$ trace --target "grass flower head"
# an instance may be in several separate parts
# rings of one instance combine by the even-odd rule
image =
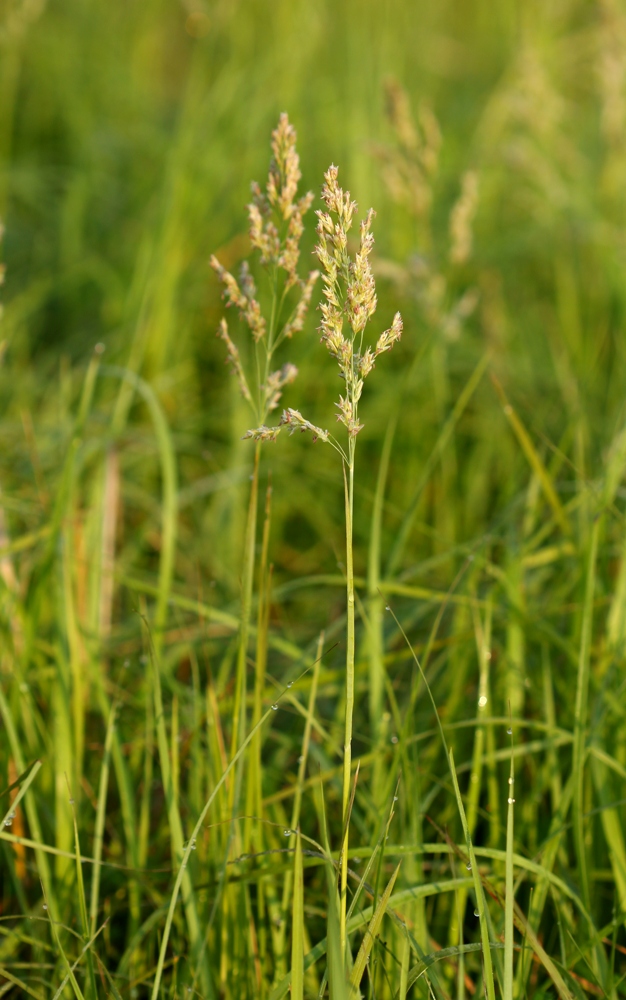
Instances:
[[[281,427],[269,428],[265,423],[268,415],[277,408],[285,386],[293,382],[297,374],[295,365],[288,363],[272,371],[273,356],[279,344],[302,330],[318,273],[312,270],[305,279],[299,276],[298,267],[304,216],[311,206],[313,196],[311,191],[298,199],[298,187],[301,175],[296,147],[296,133],[286,114],[282,114],[272,136],[272,155],[265,192],[255,181],[252,185],[252,200],[248,207],[250,241],[269,277],[272,299],[269,321],[262,313],[255,281],[247,260],[242,263],[238,280],[212,255],[210,263],[221,282],[227,307],[235,307],[250,331],[256,355],[256,384],[253,388],[245,373],[239,350],[229,333],[227,322],[222,318],[217,334],[227,346],[227,361],[238,382],[241,393],[253,410],[256,427],[243,436],[258,441],[276,440]],[[298,289],[298,297],[294,300],[291,289]]]
[[[363,426],[358,417],[358,406],[366,377],[370,374],[379,355],[391,349],[401,337],[403,325],[400,313],[396,313],[390,327],[381,334],[373,346],[364,347],[364,330],[377,308],[375,282],[370,262],[374,239],[371,229],[375,213],[371,208],[360,224],[360,238],[358,251],[351,257],[348,250],[348,236],[358,206],[338,184],[338,168],[332,164],[325,173],[322,194],[325,209],[317,211],[318,223],[317,227],[318,241],[315,251],[321,266],[324,300],[320,306],[322,318],[320,326],[321,340],[338,363],[340,376],[345,384],[345,394],[341,394],[337,403],[337,420],[347,428],[349,443],[347,452],[327,433],[315,428],[314,436],[335,445],[349,466],[353,465],[353,442]],[[292,426],[292,411],[284,411],[281,422]],[[301,429],[314,429],[307,420]]]

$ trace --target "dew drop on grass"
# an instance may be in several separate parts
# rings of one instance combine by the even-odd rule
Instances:
[[[480,913],[478,909],[475,909],[474,911],[474,915],[477,917],[481,916],[480,915]]]
[[[393,801],[394,803],[398,801],[398,797],[397,795],[393,797]]]
[[[288,689],[292,688],[293,684],[293,681],[290,681],[287,685],[287,687]]]
[[[511,785],[515,784],[514,783],[514,778],[510,777],[508,780],[508,784]]]
[[[305,760],[304,755],[300,755],[298,758],[298,763],[301,763]]]
[[[391,609],[389,605],[386,605],[385,609],[386,611],[390,611]]]
[[[467,870],[470,871],[472,870],[472,866],[470,862],[468,862],[465,867],[466,867]]]
[[[508,804],[512,804],[516,802],[515,798],[509,797],[507,801],[508,801]]]
[[[391,743],[393,744],[397,744],[398,742],[398,737],[397,735],[393,735],[391,738]]]
[[[278,709],[278,704],[273,704],[271,707],[271,708],[273,711],[277,711]]]
[[[509,727],[508,729],[507,727],[507,733],[508,735],[512,735],[513,729]]]
[[[197,840],[193,839],[191,845],[191,850],[196,850],[196,841]]]
[[[478,701],[478,705],[481,709],[482,708],[486,706],[488,700],[486,696],[482,695],[479,699]]]
[[[290,829],[286,829],[285,831],[284,829],[284,835],[285,837],[289,837],[292,835],[292,831]]]
[[[48,906],[45,902],[43,905],[43,909],[46,910],[48,909]]]

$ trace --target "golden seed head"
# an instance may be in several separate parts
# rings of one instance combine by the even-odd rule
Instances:
[[[290,123],[287,115],[282,113],[278,125],[272,134],[272,154],[265,194],[256,182],[252,184],[252,202],[248,205],[249,233],[252,246],[260,252],[261,263],[266,266],[278,266],[287,273],[286,291],[302,282],[297,273],[304,216],[311,206],[314,196],[310,191],[297,200],[297,189],[301,174],[296,146],[296,131]],[[282,239],[278,229],[283,229],[286,221],[287,230]]]
[[[465,263],[471,255],[473,234],[472,225],[478,202],[478,178],[475,171],[467,171],[463,176],[460,196],[453,208],[450,215],[449,227],[450,235],[450,262],[459,265]]]
[[[353,260],[348,253],[347,237],[357,205],[338,185],[338,168],[332,164],[324,176],[322,195],[327,211],[317,211],[318,244],[315,249],[322,271],[324,301],[320,305],[322,319],[320,324],[321,340],[339,364],[340,375],[346,382],[346,396],[340,396],[337,419],[345,425],[351,438],[356,436],[363,426],[358,420],[357,405],[362,393],[364,379],[371,372],[378,354],[390,349],[401,336],[402,320],[398,312],[390,328],[381,335],[374,351],[368,347],[363,355],[355,353],[354,345],[357,337],[362,334],[377,305],[375,283],[369,260],[375,242],[371,229],[375,213],[371,208],[360,226],[360,246]],[[351,331],[349,340],[343,333],[344,318],[348,321]]]
[[[266,335],[266,324],[261,312],[259,303],[253,296],[256,291],[247,263],[243,264],[241,270],[241,281],[248,294],[244,294],[235,278],[220,263],[213,254],[210,259],[210,263],[220,279],[224,287],[223,296],[227,301],[227,306],[234,305],[238,308],[242,317],[247,323],[256,343]]]
[[[385,83],[386,108],[388,117],[402,146],[411,151],[417,150],[419,143],[418,136],[413,122],[408,95],[396,79],[390,78]]]
[[[393,200],[403,205],[421,222],[428,218],[433,195],[432,183],[438,167],[441,135],[437,119],[429,105],[423,101],[416,117],[412,115],[408,96],[396,80],[389,80],[386,85],[387,105],[387,114],[396,136],[395,147],[376,146],[376,152],[383,162],[382,174]]]
[[[295,149],[297,136],[296,131],[290,123],[286,113],[281,113],[277,127],[272,134],[272,152],[273,156],[270,166],[267,189],[267,194],[270,204],[278,209],[284,220],[290,219],[293,209],[293,204],[301,174],[299,166],[299,157]]]
[[[324,176],[324,184],[322,190],[322,198],[329,212],[334,212],[338,217],[338,227],[345,235],[351,227],[353,215],[357,207],[356,203],[351,200],[350,192],[344,192],[337,183],[338,169],[335,165],[330,165]]]
[[[270,268],[274,295],[278,268],[285,272],[286,278],[278,290],[281,305],[277,328],[267,337],[267,325],[258,301],[255,282],[247,262],[242,263],[238,282],[221,264],[215,256],[211,257],[211,265],[222,283],[227,306],[235,306],[247,324],[256,344],[263,341],[268,371],[276,345],[302,329],[319,271],[312,271],[305,280],[298,275],[298,267],[304,215],[311,207],[313,196],[310,192],[298,198],[298,185],[301,175],[296,145],[296,133],[286,114],[282,114],[272,136],[272,155],[265,192],[256,182],[251,185],[252,198],[248,207],[249,233],[252,246],[259,254],[261,264]],[[298,373],[296,367],[289,363],[267,375],[263,384],[257,381],[253,400],[244,374],[238,350],[229,336],[226,324],[223,320],[218,333],[227,346],[228,361],[238,380],[242,393],[256,411],[256,420],[262,421],[278,406],[284,386],[292,382]],[[275,440],[280,430],[262,423],[244,436],[259,441]],[[295,286],[300,296],[285,320],[280,314],[287,293]],[[328,434],[302,419],[301,426],[326,440]]]
[[[347,289],[348,318],[354,333],[360,333],[376,310],[377,302],[375,291],[375,282],[368,259],[374,244],[374,238],[370,231],[372,220],[375,214],[371,208],[361,224],[361,239],[360,248],[349,268],[350,278]]]

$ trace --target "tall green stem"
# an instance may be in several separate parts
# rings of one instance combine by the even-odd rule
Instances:
[[[343,817],[343,837],[341,850],[340,917],[340,944],[342,959],[346,958],[346,927],[349,821],[348,813],[350,798],[352,727],[353,721],[354,697],[355,639],[355,605],[353,559],[353,518],[355,442],[352,437],[349,442],[349,463],[347,472],[344,464],[345,511],[346,523],[346,570],[347,592],[347,637],[346,660],[346,704],[344,750],[342,813]]]
[[[237,752],[245,736],[246,686],[247,658],[249,639],[255,554],[258,496],[258,482],[260,451],[260,442],[256,443],[246,527],[241,596],[241,611],[235,697],[233,712],[233,724],[231,750],[231,760]],[[231,785],[230,804],[232,808],[236,781]]]

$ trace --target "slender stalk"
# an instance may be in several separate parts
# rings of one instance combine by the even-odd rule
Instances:
[[[267,651],[267,636],[269,624],[270,595],[272,567],[268,565],[269,542],[271,515],[271,485],[267,485],[258,589],[257,629],[255,675],[252,715],[252,727],[256,726],[262,714],[263,693],[266,679]],[[248,851],[252,850],[252,816],[261,821],[263,811],[262,796],[262,774],[261,751],[262,747],[261,732],[257,731],[251,747],[248,769],[248,779],[246,807],[246,819],[244,831],[244,849]]]
[[[511,741],[511,751],[510,772],[508,782],[508,805],[506,835],[505,877],[505,917],[504,940],[505,951],[504,960],[504,1000],[513,1000],[513,965],[514,943],[514,865],[513,861],[514,839],[514,806],[515,802],[514,785],[514,760],[512,740]]]
[[[231,759],[235,755],[245,737],[246,674],[252,600],[253,579],[254,575],[258,496],[258,486],[260,451],[260,442],[256,442],[246,527],[241,596],[241,612],[237,663],[235,700],[233,714],[233,726],[231,748]],[[233,801],[234,788],[231,784],[230,805]]]
[[[347,874],[348,870],[349,822],[348,816],[350,797],[351,773],[351,750],[354,702],[355,641],[355,606],[353,556],[353,520],[355,443],[352,437],[349,442],[349,462],[347,476],[344,464],[344,478],[346,529],[346,564],[347,610],[346,679],[346,699],[342,801],[343,839],[341,847],[340,894],[340,947],[342,958],[345,962],[346,947]]]

